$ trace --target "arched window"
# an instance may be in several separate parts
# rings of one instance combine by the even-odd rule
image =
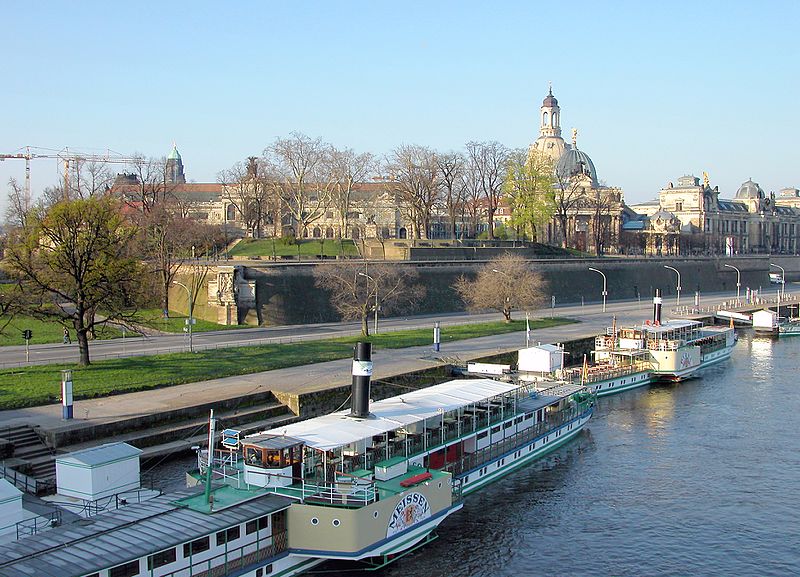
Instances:
[[[553,127],[557,127],[559,123],[558,113],[556,112],[555,111],[552,115],[552,125]]]
[[[303,231],[303,238],[308,238],[308,232],[307,228],[304,228]]]
[[[315,227],[312,233],[314,238],[321,238],[322,232],[320,228],[319,227]]]
[[[352,227],[351,232],[351,238],[357,241],[360,237],[360,231],[358,227]]]
[[[333,238],[334,238],[334,231],[332,227],[327,227],[325,233],[325,237],[330,239]]]
[[[398,238],[402,239],[406,239],[407,237],[407,230],[405,227],[401,227],[398,231]]]
[[[229,204],[226,209],[226,221],[235,221],[236,219],[236,209],[235,205],[231,204]]]
[[[544,111],[543,116],[542,122],[543,126],[547,126],[548,124],[548,112]]]

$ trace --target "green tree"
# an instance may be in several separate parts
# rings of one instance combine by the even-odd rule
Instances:
[[[479,270],[474,281],[463,276],[455,283],[455,288],[470,310],[478,310],[493,309],[501,312],[506,322],[511,322],[511,311],[528,309],[542,305],[546,292],[546,284],[541,275],[533,271],[529,263],[522,257],[507,252],[491,260]]]
[[[540,227],[551,219],[555,213],[554,178],[552,161],[543,154],[533,151],[529,153],[523,150],[516,150],[510,155],[507,167],[507,172],[503,187],[503,192],[509,203],[511,210],[511,224],[524,234],[529,231],[532,240],[537,241]]]
[[[111,199],[93,197],[58,203],[49,208],[33,210],[23,227],[13,235],[6,252],[6,267],[18,279],[21,296],[20,311],[39,318],[54,319],[66,326],[73,325],[79,347],[81,365],[89,365],[89,335],[96,325],[112,320],[127,321],[135,310],[142,267],[129,251],[130,243],[137,231],[121,217],[119,204]],[[102,319],[96,313],[100,308],[104,314]]]

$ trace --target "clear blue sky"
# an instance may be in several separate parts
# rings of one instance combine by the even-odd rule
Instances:
[[[593,158],[600,180],[623,189],[629,204],[653,198],[661,187],[682,174],[707,172],[724,197],[733,197],[740,183],[752,176],[766,191],[800,185],[800,165],[797,161],[800,3],[788,0],[759,2],[714,2],[381,2],[88,2],[5,2],[3,13],[0,152],[9,153],[27,145],[58,149],[111,149],[124,154],[166,155],[176,141],[190,181],[214,181],[218,172],[249,155],[258,154],[276,137],[298,131],[361,151],[384,154],[399,144],[423,144],[442,150],[457,149],[470,140],[497,140],[510,147],[525,147],[538,136],[538,110],[550,80],[561,105],[564,136],[577,126],[579,146]],[[58,167],[51,161],[33,161],[34,192],[58,180]],[[8,177],[24,178],[24,161],[0,162],[3,200]]]

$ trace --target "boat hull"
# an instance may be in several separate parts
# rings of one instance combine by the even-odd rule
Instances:
[[[602,397],[622,392],[648,385],[653,381],[653,372],[648,370],[612,378],[589,383],[586,386],[595,393],[597,397]]]

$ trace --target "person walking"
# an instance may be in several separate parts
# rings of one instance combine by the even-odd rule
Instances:
[[[63,344],[71,344],[70,334],[68,328],[64,326],[63,340]]]

